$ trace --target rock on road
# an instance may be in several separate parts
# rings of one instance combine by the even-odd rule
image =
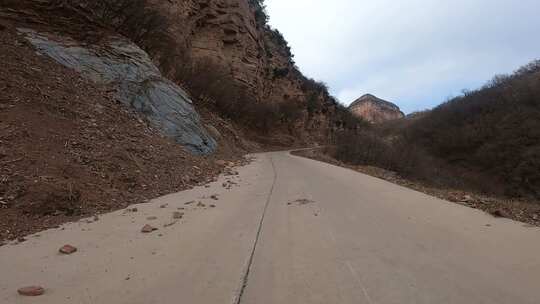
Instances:
[[[84,303],[147,304],[189,303],[272,304],[350,303],[358,304],[461,303],[540,304],[540,230],[506,219],[496,219],[480,211],[447,202],[349,170],[291,155],[286,152],[255,154],[255,160],[249,165],[238,169],[239,176],[224,176],[211,185],[159,198],[149,203],[101,216],[99,220],[91,223],[85,220],[31,236],[24,243],[0,247],[0,303],[38,303],[43,304]],[[46,294],[35,298],[19,296],[16,289],[31,285],[43,286]],[[67,243],[72,244],[79,249],[70,256],[58,254],[58,248]],[[140,229],[147,224],[157,227],[157,231],[145,234]],[[174,213],[180,210],[185,216],[172,222]],[[225,188],[224,182],[235,186]]]

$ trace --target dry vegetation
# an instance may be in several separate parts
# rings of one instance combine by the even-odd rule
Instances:
[[[344,133],[336,139],[338,148],[334,156],[347,163],[357,165],[371,165],[397,172],[405,178],[422,181],[432,186],[460,189],[510,198],[516,198],[534,201],[540,199],[540,62],[535,61],[511,75],[498,76],[478,90],[465,92],[462,96],[456,97],[428,112],[420,113],[406,119],[389,123],[357,134]]]

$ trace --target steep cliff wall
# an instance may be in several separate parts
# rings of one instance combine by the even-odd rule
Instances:
[[[313,81],[304,77],[295,65],[289,46],[281,34],[267,25],[263,9],[253,0],[181,0],[177,1],[153,1],[166,16],[171,24],[171,31],[176,40],[185,48],[191,60],[210,61],[218,65],[234,79],[237,84],[245,88],[253,98],[252,102],[289,103],[296,104],[303,112],[294,130],[302,130],[304,137],[315,140],[325,140],[336,124],[333,114],[337,107],[335,100],[329,96],[325,90],[315,87]]]
[[[105,32],[124,35],[150,54],[154,62],[167,77],[181,85],[191,95],[196,109],[222,110],[228,107],[228,113],[220,113],[224,118],[237,119],[240,128],[249,127],[253,130],[261,129],[256,123],[259,117],[274,121],[275,123],[264,122],[264,134],[258,138],[286,139],[281,143],[327,141],[338,129],[349,128],[353,121],[329,94],[324,84],[315,81],[304,76],[295,65],[289,46],[280,32],[269,27],[266,14],[259,0],[69,0],[6,0],[19,14],[18,20],[27,19],[33,23],[46,24],[54,30],[87,44],[101,43]],[[229,114],[240,112],[230,109],[228,99],[236,99],[235,103],[255,105],[235,116],[252,117],[251,126],[244,120]],[[234,89],[229,88],[229,83],[234,83]],[[257,113],[252,115],[254,109]]]

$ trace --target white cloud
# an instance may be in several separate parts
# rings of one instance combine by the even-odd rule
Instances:
[[[395,102],[408,112],[433,106],[441,102],[449,95],[456,94],[463,88],[474,88],[498,73],[511,72],[519,66],[540,56],[540,41],[535,37],[540,26],[540,20],[536,14],[540,9],[540,1],[476,0],[437,1],[433,0],[333,0],[267,0],[271,24],[283,32],[290,43],[296,56],[296,62],[305,73],[328,83],[334,93],[342,102],[347,103],[365,93],[371,93]]]

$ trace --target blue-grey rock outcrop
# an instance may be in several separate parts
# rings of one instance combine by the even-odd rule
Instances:
[[[116,90],[116,98],[124,104],[144,114],[153,127],[161,130],[163,134],[172,138],[191,152],[197,154],[211,154],[217,147],[217,143],[208,133],[201,123],[200,118],[187,94],[176,84],[162,76],[158,68],[154,65],[146,52],[128,40],[120,36],[109,36],[98,44],[86,45],[68,38],[48,33],[41,33],[28,29],[19,29],[20,33],[42,54],[50,57],[64,66],[71,68],[97,83],[112,85]]]

